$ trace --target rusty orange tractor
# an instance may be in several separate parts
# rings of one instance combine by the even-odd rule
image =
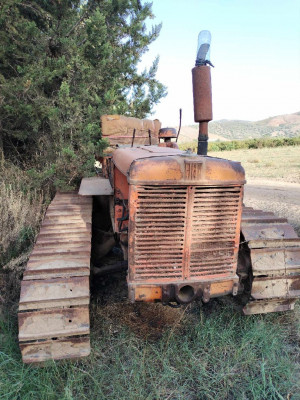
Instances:
[[[130,301],[161,302],[168,304],[187,304],[197,299],[207,303],[211,298],[231,294],[245,293],[248,300],[244,307],[245,314],[291,310],[300,294],[300,240],[286,219],[278,218],[271,213],[243,207],[244,170],[240,163],[207,156],[208,123],[212,118],[209,48],[209,41],[200,41],[193,78],[195,121],[199,123],[198,154],[180,150],[172,138],[177,138],[177,131],[169,128],[162,129],[159,121],[143,120],[115,115],[101,116],[103,136],[109,140],[110,146],[102,159],[102,172],[99,177],[83,179],[79,193],[57,193],[47,211],[23,277],[19,310],[19,338],[23,361],[28,363],[39,362],[49,359],[74,358],[85,356],[90,353],[89,330],[89,279],[91,248],[91,238],[93,243],[93,265],[118,242],[122,248],[124,263],[103,268],[107,272],[127,266],[128,297]],[[92,214],[94,226],[100,221],[101,229],[92,226]],[[199,39],[209,37],[206,32]]]

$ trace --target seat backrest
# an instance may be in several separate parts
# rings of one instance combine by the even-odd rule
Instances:
[[[109,140],[110,146],[129,144],[137,145],[145,145],[149,144],[156,145],[159,143],[158,134],[161,127],[161,124],[159,120],[140,119],[131,117],[127,117],[120,115],[101,115],[102,136]],[[134,140],[132,139],[134,134]],[[151,144],[150,141],[150,136],[151,138]]]

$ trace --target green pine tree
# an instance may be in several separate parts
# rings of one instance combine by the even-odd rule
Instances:
[[[0,144],[5,158],[25,169],[41,184],[53,183],[58,187],[75,187],[83,176],[88,175],[93,172],[94,154],[101,152],[106,143],[101,139],[100,115],[106,113],[116,113],[143,118],[151,112],[152,108],[165,94],[165,87],[155,79],[158,61],[154,59],[153,66],[139,74],[137,67],[142,55],[146,52],[150,43],[158,37],[161,26],[156,26],[148,33],[145,21],[153,17],[150,3],[143,4],[138,0],[94,0],[84,1],[62,0],[2,0],[0,8]]]

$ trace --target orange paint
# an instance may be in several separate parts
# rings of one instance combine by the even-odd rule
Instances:
[[[137,301],[152,302],[156,300],[161,300],[162,298],[162,288],[158,286],[137,286],[135,289],[135,300]]]

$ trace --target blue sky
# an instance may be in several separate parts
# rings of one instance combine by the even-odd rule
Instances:
[[[211,52],[211,60],[215,67],[212,71],[213,101],[214,119],[235,119],[258,120],[276,115],[300,111],[300,0],[172,0],[153,0],[153,11],[156,19],[149,21],[149,26],[162,22],[163,26],[159,38],[151,44],[149,51],[144,55],[141,66],[149,66],[156,55],[160,55],[160,60],[157,78],[168,87],[168,95],[156,108],[153,117],[160,119],[164,125],[178,125],[178,109],[183,108],[183,125],[193,124],[193,114],[191,73],[195,60],[198,34],[200,30],[209,29],[212,35]]]

